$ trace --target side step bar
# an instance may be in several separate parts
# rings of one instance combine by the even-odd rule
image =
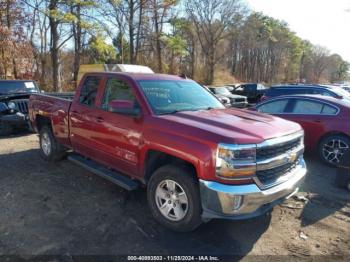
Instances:
[[[110,170],[102,165],[95,162],[95,161],[85,158],[82,156],[75,153],[71,153],[73,154],[69,154],[68,159],[69,160],[74,163],[101,177],[106,179],[115,184],[127,190],[132,191],[130,190],[135,190],[138,188],[139,184],[133,180],[115,171]]]

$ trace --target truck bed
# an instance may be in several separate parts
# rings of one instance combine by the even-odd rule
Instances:
[[[64,99],[72,101],[74,97],[75,93],[76,92],[52,92],[48,93],[43,93],[43,95],[47,96],[51,96]]]
[[[30,96],[29,103],[29,110],[30,114],[29,116],[35,130],[39,132],[41,121],[51,121],[51,125],[55,136],[60,143],[70,148],[69,129],[69,113],[74,94],[75,93],[48,93],[46,94],[34,94]]]

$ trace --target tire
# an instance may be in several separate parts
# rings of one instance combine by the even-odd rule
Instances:
[[[155,171],[148,184],[147,193],[148,203],[154,218],[162,225],[174,231],[183,232],[191,231],[198,227],[202,223],[201,216],[202,211],[199,190],[198,181],[192,171],[188,168],[171,165],[166,165]],[[165,206],[162,212],[159,206]],[[162,195],[164,192],[171,193],[167,195]],[[167,217],[164,213],[168,213]]]
[[[65,153],[65,150],[62,145],[58,143],[53,134],[51,127],[47,126],[43,126],[40,130],[39,136],[40,150],[40,154],[43,159],[50,162],[55,162],[60,160],[64,157]]]
[[[7,136],[11,134],[12,134],[13,130],[13,128],[11,127],[12,126],[3,122],[0,122],[0,136]]]
[[[350,139],[347,137],[343,135],[330,135],[321,140],[318,149],[319,156],[324,163],[331,166],[335,166],[339,165],[339,160],[340,162],[341,157],[346,151],[350,149]],[[334,153],[329,153],[329,152],[333,152]]]

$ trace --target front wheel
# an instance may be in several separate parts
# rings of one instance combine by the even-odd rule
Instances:
[[[153,174],[149,182],[147,192],[148,202],[153,216],[158,222],[172,230],[185,232],[193,230],[201,224],[201,203],[199,193],[198,182],[193,173],[189,169],[171,165],[167,165],[160,168]]]
[[[330,135],[325,138],[320,142],[319,147],[319,155],[322,160],[327,164],[332,166],[336,166],[339,165],[341,159],[345,152],[350,149],[350,139],[345,136],[341,135]]]
[[[41,128],[39,136],[40,148],[40,153],[43,159],[47,161],[52,162],[58,161],[62,159],[65,153],[65,151],[61,144],[58,143],[53,134],[52,130],[49,126],[45,126]]]

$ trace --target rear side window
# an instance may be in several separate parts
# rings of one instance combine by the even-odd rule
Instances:
[[[296,114],[321,114],[322,108],[323,108],[323,104],[313,101],[301,100],[297,100],[295,103],[294,108],[292,112]]]
[[[96,76],[87,76],[84,81],[83,85],[81,89],[79,100],[80,103],[89,106],[94,106],[96,97],[98,90],[99,85],[101,81],[102,77]]]
[[[128,85],[128,84],[121,80],[111,78],[107,81],[104,95],[102,104],[102,108],[107,111],[109,103],[114,100],[127,100],[133,102],[134,104],[136,100],[131,88]]]
[[[284,112],[289,100],[285,99],[281,100],[279,100],[268,102],[258,107],[258,111],[260,112],[274,114],[278,113],[282,113]]]
[[[323,108],[321,112],[321,114],[329,115],[333,115],[337,114],[338,110],[338,109],[332,106],[328,105],[325,104],[323,107]]]
[[[337,114],[338,110],[337,108],[327,104],[325,104],[321,102],[315,101],[301,100],[297,100],[295,103],[292,113],[299,114],[316,114],[329,115],[333,115]]]

